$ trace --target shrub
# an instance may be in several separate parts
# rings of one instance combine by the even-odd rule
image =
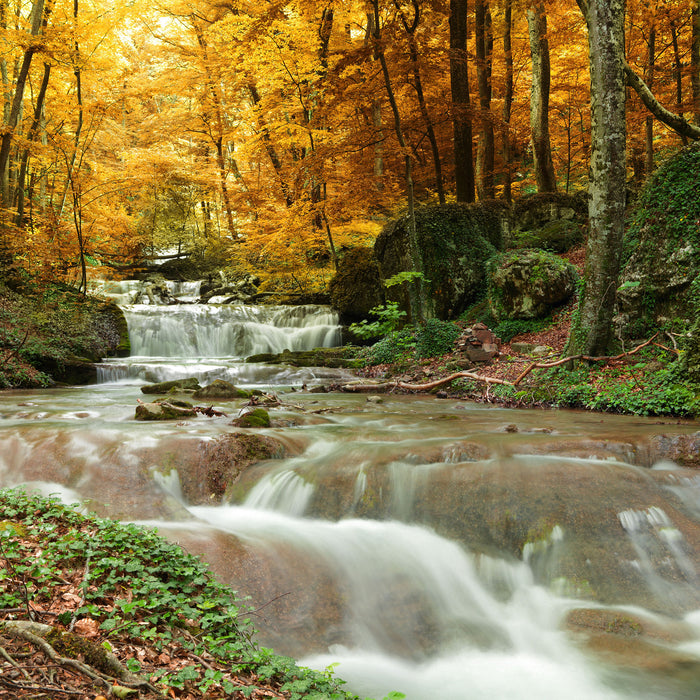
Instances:
[[[429,319],[416,330],[416,347],[415,351],[418,358],[426,358],[438,356],[448,353],[452,350],[454,343],[461,333],[460,329],[455,323],[436,319]]]

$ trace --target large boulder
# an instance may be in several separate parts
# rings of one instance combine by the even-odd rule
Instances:
[[[556,253],[563,253],[581,244],[585,237],[585,226],[575,219],[555,219],[547,222],[538,229],[519,232],[514,234],[511,243],[512,248],[538,248]]]
[[[504,233],[509,227],[509,206],[502,202],[488,202],[477,204],[462,204],[432,205],[417,208],[415,212],[418,252],[425,280],[423,284],[424,314],[445,320],[456,317],[483,293],[487,260],[500,248]],[[375,242],[375,255],[379,263],[383,280],[400,272],[414,270],[409,241],[408,215],[404,214],[386,225]],[[408,283],[389,288],[387,297],[400,303],[402,309],[410,314]]]
[[[588,208],[587,199],[584,191],[573,195],[564,193],[537,193],[525,196],[515,201],[513,207],[513,215],[512,234],[515,238],[520,232],[535,231],[542,228],[550,222],[563,220],[581,224],[587,220]]]
[[[512,251],[495,256],[489,263],[488,288],[489,305],[495,318],[500,321],[506,319],[533,319],[547,316],[550,311],[568,300],[573,294],[578,276],[574,267],[566,261],[548,252],[540,250]]]
[[[659,326],[671,321],[678,327],[687,328],[694,323],[700,310],[700,174],[700,143],[695,143],[679,151],[661,166],[646,183],[638,199],[636,212],[626,234],[625,249],[629,257],[621,275],[617,296],[617,310],[616,323],[621,337],[642,337]]]
[[[367,318],[370,310],[384,302],[384,290],[380,277],[379,266],[371,248],[359,247],[346,252],[339,264],[339,268],[329,285],[331,304],[339,312],[341,324],[347,325]]]

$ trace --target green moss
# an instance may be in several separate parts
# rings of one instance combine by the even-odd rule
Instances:
[[[265,428],[270,427],[270,419],[269,414],[264,408],[255,408],[255,409],[246,413],[232,422],[232,424],[238,427],[251,428]]]

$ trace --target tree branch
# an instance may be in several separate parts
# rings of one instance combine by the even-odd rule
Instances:
[[[700,139],[700,127],[690,123],[680,114],[672,112],[666,108],[658,101],[644,81],[629,65],[626,61],[622,61],[627,83],[627,84],[635,90],[648,110],[661,122],[666,125],[680,135],[695,140]]]

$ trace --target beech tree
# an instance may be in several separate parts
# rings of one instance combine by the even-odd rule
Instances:
[[[531,140],[537,185],[540,192],[552,192],[557,190],[556,180],[552,158],[549,128],[550,90],[550,82],[551,78],[549,44],[547,33],[547,18],[543,2],[539,0],[529,5],[527,12],[528,29],[532,67],[532,75],[530,99],[530,114]]]
[[[591,145],[589,195],[589,228],[583,289],[578,318],[573,325],[570,342],[570,354],[580,352],[590,355],[604,355],[611,340],[612,318],[621,257],[626,197],[626,151],[624,30],[625,0],[577,0],[587,24],[590,61],[591,115]]]

